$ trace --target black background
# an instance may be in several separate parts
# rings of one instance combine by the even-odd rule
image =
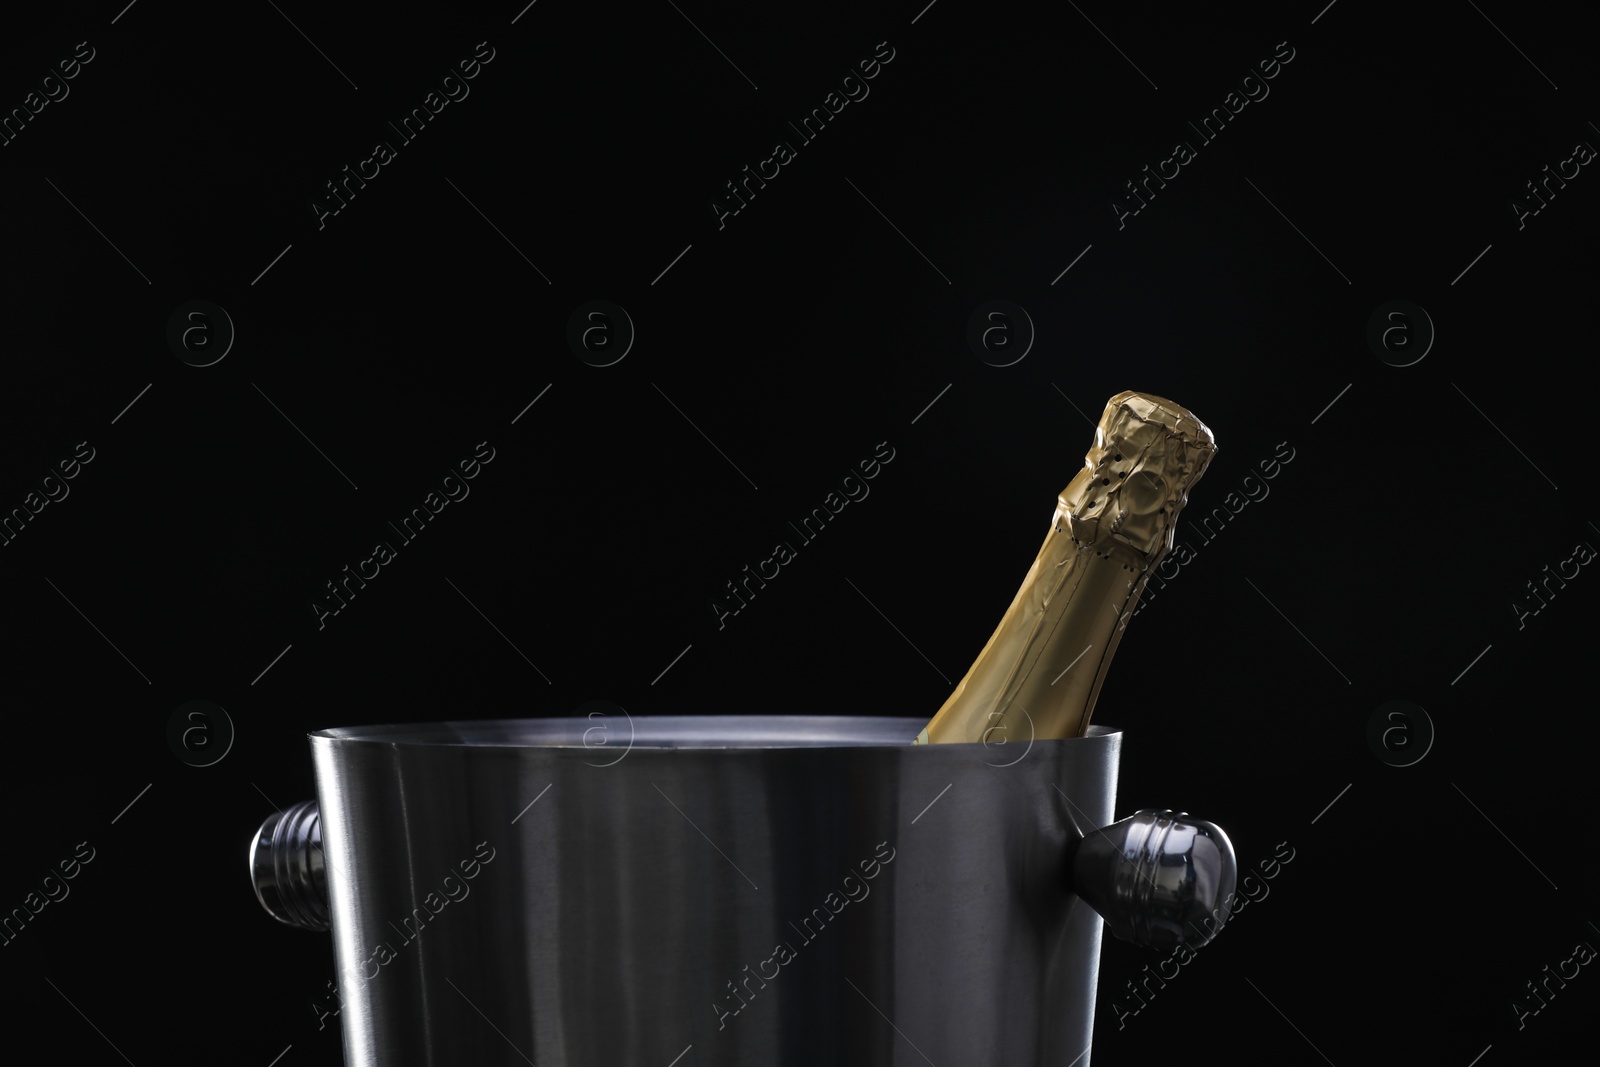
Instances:
[[[1126,732],[1118,808],[1183,807],[1228,829],[1243,871],[1287,843],[1296,856],[1218,939],[1119,1030],[1119,992],[1156,955],[1109,939],[1103,953],[1094,1063],[1138,1065],[1205,1041],[1255,1063],[1548,1063],[1595,1003],[1587,968],[1519,1030],[1512,998],[1600,931],[1592,899],[1592,579],[1585,568],[1519,628],[1513,601],[1584,541],[1597,546],[1591,372],[1597,189],[1588,166],[1520,229],[1511,198],[1599,133],[1591,50],[1568,8],[1444,5],[1420,14],[1356,0],[1256,8],[837,3],[752,10],[728,3],[393,5],[368,10],[110,1],[6,18],[0,103],[8,111],[85,39],[95,57],[0,153],[4,256],[0,506],[7,514],[85,439],[95,459],[1,551],[7,811],[0,907],[9,912],[82,840],[97,858],[0,953],[10,1043],[39,1041],[76,1063],[232,1062],[339,1063],[339,1038],[309,1008],[333,972],[330,940],[273,924],[250,893],[243,850],[264,815],[315,793],[304,733],[328,725],[557,714],[603,699],[630,712],[933,713],[983,644],[1028,567],[1107,397],[1130,387],[1173,398],[1207,421],[1221,448],[1176,532],[1196,553],[1129,627],[1095,715]],[[496,451],[470,489],[320,630],[311,602],[481,440]],[[828,529],[720,631],[710,602],[883,441],[895,457]],[[709,202],[884,40],[895,54],[854,102],[720,230]],[[1285,40],[1295,57],[1196,159],[1119,229],[1111,201]],[[309,204],[483,40],[495,58],[321,230]],[[186,767],[167,746],[167,718],[190,698],[224,706],[238,734],[221,763]],[[225,306],[238,334],[225,360],[197,369],[167,347],[168,316],[191,298]],[[620,363],[589,366],[565,342],[568,315],[592,298],[626,307],[638,338]],[[967,347],[968,315],[991,298],[1024,306],[1038,336],[1020,363],[993,367]],[[1387,767],[1366,742],[1373,710],[1396,698],[1425,707],[1437,735],[1420,764]],[[1366,342],[1368,316],[1394,298],[1424,306],[1438,337],[1420,363],[1390,366]],[[1295,457],[1210,544],[1194,524],[1285,443]]]

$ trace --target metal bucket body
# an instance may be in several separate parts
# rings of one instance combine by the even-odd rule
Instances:
[[[1113,819],[1121,733],[1098,725],[1084,738],[983,745],[910,745],[923,722],[906,718],[699,716],[608,721],[603,745],[586,718],[331,729],[311,735],[347,1063],[355,1067],[618,1065],[1006,1064],[1010,1067],[1087,1067],[1103,919],[1071,890],[1071,846]]]

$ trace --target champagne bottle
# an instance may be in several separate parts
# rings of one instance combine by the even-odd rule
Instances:
[[[1108,666],[1150,573],[1172,547],[1176,516],[1217,450],[1210,430],[1185,408],[1157,396],[1129,391],[1111,397],[1100,419],[1084,466],[1059,495],[1051,529],[1009,608],[977,659],[914,743],[973,743],[991,739],[1064,738],[1085,735]]]

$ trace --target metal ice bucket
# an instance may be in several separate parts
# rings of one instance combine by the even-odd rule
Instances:
[[[924,719],[825,716],[686,716],[604,722],[579,717],[329,729],[310,734],[319,798],[271,816],[250,845],[250,872],[263,907],[290,926],[332,930],[346,1062],[354,1067],[804,1065],[978,1065],[1088,1067],[1102,926],[1156,949],[1204,943],[1223,923],[1236,876],[1232,846],[1219,827],[1169,811],[1143,811],[1112,826],[1121,732],[1097,725],[1083,738],[1025,743],[910,745]]]

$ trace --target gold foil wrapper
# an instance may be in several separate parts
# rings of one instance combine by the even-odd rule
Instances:
[[[914,743],[996,743],[1083,736],[1086,731],[1112,657],[1149,574],[1173,546],[1176,517],[1217,450],[1210,430],[1188,410],[1159,396],[1128,391],[1111,397],[1100,419],[1084,466],[1060,494],[1051,529],[1016,595],[984,649]]]

